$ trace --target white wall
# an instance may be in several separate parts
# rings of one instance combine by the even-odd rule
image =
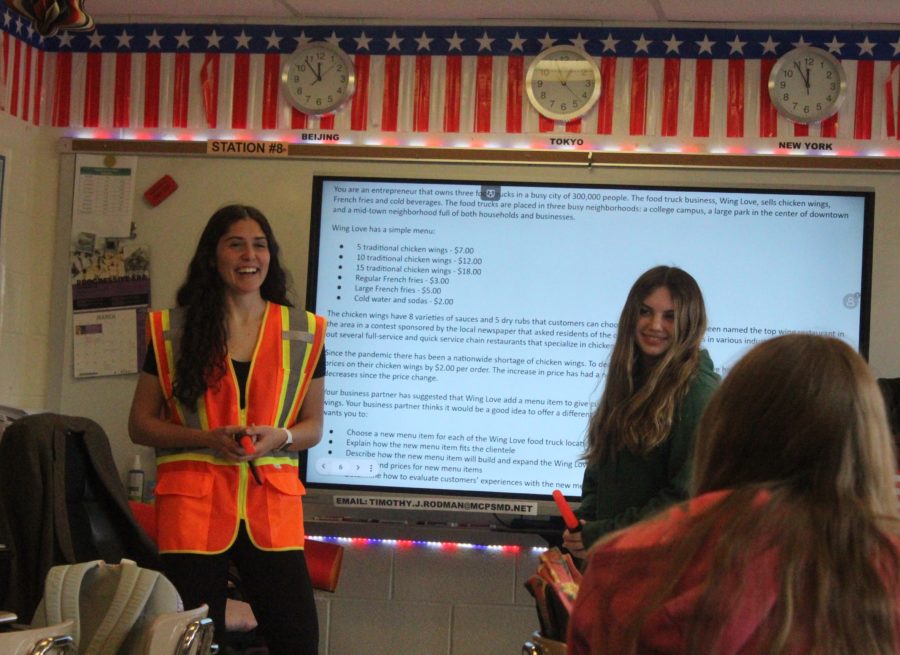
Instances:
[[[57,375],[58,365],[50,365],[48,348],[51,304],[51,281],[53,269],[58,179],[55,130],[34,127],[0,112],[0,154],[6,157],[2,213],[0,217],[0,405],[36,410],[47,408],[48,365]]]
[[[900,376],[900,346],[894,337],[900,322],[900,260],[896,256],[900,242],[900,219],[892,209],[900,205],[900,174],[846,172],[600,167],[563,167],[524,165],[495,165],[340,161],[326,160],[222,159],[168,155],[140,157],[136,177],[134,211],[138,242],[150,246],[153,307],[170,307],[206,220],[218,207],[235,201],[258,206],[269,218],[283,250],[283,261],[293,275],[296,304],[304,305],[312,175],[327,174],[514,180],[606,184],[611,183],[710,186],[750,186],[844,188],[875,189],[876,203],[872,316],[870,359],[877,375]],[[48,401],[65,413],[87,415],[101,423],[109,433],[120,469],[127,469],[135,452],[143,452],[145,468],[152,468],[152,454],[131,445],[126,434],[126,418],[137,375],[75,380],[72,375],[72,331],[67,288],[63,288],[54,302],[53,377],[60,382],[58,395]],[[172,175],[180,189],[155,209],[143,201],[140,194],[163,174]],[[62,208],[58,229],[60,243],[65,243],[70,230],[69,209]],[[68,266],[68,254],[59,249],[55,264],[58,276],[65,276]],[[67,155],[62,160],[62,185],[71,185],[69,174],[75,157]],[[59,194],[65,203],[72,197],[67,187]]]

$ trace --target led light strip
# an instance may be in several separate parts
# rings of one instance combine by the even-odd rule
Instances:
[[[495,551],[504,553],[517,554],[525,550],[529,550],[517,545],[490,545],[459,542],[369,538],[363,537],[339,537],[306,535],[309,539],[359,547],[382,545],[398,549],[419,548],[427,548],[446,551],[467,550]],[[532,547],[529,549],[534,553],[544,552],[547,548],[539,547]]]

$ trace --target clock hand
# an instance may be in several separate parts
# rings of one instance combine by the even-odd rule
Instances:
[[[323,79],[318,71],[318,67],[320,67],[320,63],[317,62],[317,68],[314,69],[309,57],[306,57],[305,61],[309,68],[309,69],[316,78],[313,82],[314,83]]]
[[[577,101],[580,101],[581,99],[576,91],[571,88],[567,84],[563,83],[563,84],[567,90],[568,89],[571,94],[575,97]]]
[[[808,95],[810,90],[809,73],[809,68],[806,69],[806,75],[805,75],[798,62],[794,61],[794,65],[797,69],[800,74],[803,81]]]
[[[571,68],[568,68],[568,69],[562,79],[561,82],[563,86],[567,86],[567,84],[573,72]],[[561,65],[560,63],[560,67],[561,69]]]

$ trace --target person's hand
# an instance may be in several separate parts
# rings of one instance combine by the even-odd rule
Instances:
[[[249,459],[254,459],[269,453],[282,445],[286,439],[285,428],[269,426],[250,426],[245,429],[245,434],[249,435],[253,441],[255,449],[255,453]]]
[[[238,440],[241,434],[245,433],[246,428],[242,426],[222,426],[205,432],[205,437],[209,448],[217,453],[218,457],[231,461],[245,461],[249,459]]]
[[[563,534],[563,547],[576,558],[583,559],[587,557],[587,553],[584,546],[582,531],[571,532],[570,530],[566,529]],[[585,521],[581,519],[581,524],[584,525]]]

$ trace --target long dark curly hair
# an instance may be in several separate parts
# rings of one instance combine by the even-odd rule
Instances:
[[[177,306],[184,309],[184,322],[180,348],[175,365],[173,396],[192,410],[196,410],[198,400],[209,386],[217,384],[225,372],[226,342],[224,284],[217,268],[217,248],[219,241],[233,223],[243,219],[252,219],[259,225],[266,237],[270,258],[268,272],[260,290],[264,300],[292,307],[287,298],[288,276],[279,263],[279,248],[268,220],[258,209],[250,206],[234,204],[221,208],[211,216],[205,227],[189,266],[185,282],[179,288],[176,298]]]

